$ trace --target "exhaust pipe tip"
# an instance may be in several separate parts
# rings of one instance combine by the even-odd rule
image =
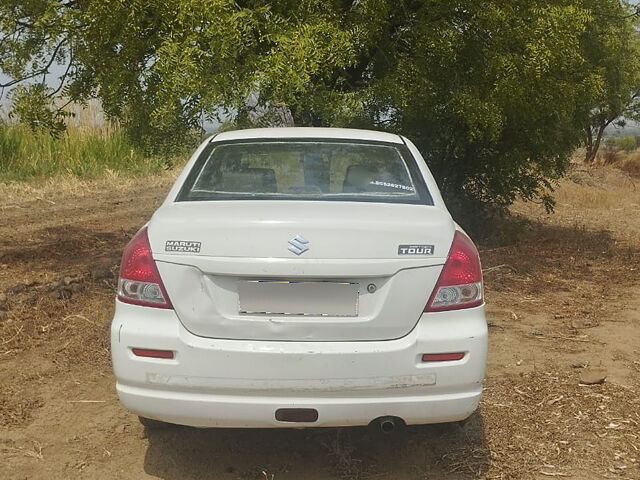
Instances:
[[[380,429],[382,433],[388,434],[392,433],[395,429],[396,425],[395,426],[395,421],[392,419],[385,419],[381,421],[380,422]]]
[[[395,432],[401,429],[405,424],[403,420],[397,417],[388,416],[375,419],[371,424],[375,426],[384,434],[390,434]]]

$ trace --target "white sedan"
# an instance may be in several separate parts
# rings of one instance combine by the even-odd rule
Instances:
[[[115,313],[111,329],[112,357],[119,399],[147,425],[162,422],[200,427],[281,427],[378,425],[386,432],[398,425],[450,422],[467,419],[479,406],[487,354],[487,332],[480,261],[474,244],[452,219],[423,158],[410,140],[397,135],[363,130],[316,128],[276,128],[225,132],[208,139],[196,150],[161,206],[127,246],[122,259]]]

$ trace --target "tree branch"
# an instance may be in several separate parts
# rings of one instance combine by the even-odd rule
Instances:
[[[69,99],[68,101],[54,111],[56,116],[62,112],[64,108],[65,108],[74,101],[72,100],[74,99]],[[73,116],[73,114],[69,113],[68,112],[67,116]]]
[[[596,16],[611,18],[625,20],[635,17],[639,17],[640,15],[640,5],[635,5],[633,11],[627,15],[622,15],[610,14],[598,12],[591,12]]]
[[[14,79],[4,84],[0,83],[0,88],[5,88],[35,77],[42,75],[47,73],[53,64],[58,53],[63,44],[67,41],[67,37],[65,37],[57,44],[46,66],[39,70],[23,77],[18,79]]]
[[[54,96],[61,91],[65,83],[67,77],[73,64],[74,59],[73,56],[73,50],[71,45],[69,49],[70,55],[69,62],[66,69],[64,73],[60,78],[60,83],[56,90],[46,96],[50,98]]]

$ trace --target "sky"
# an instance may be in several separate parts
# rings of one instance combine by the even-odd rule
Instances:
[[[59,79],[66,69],[66,65],[53,65],[51,68],[50,73],[47,77],[45,83],[55,88],[59,85]],[[5,112],[10,104],[8,99],[8,95],[12,88],[12,87],[1,89],[2,90],[0,98],[0,106]],[[12,78],[4,74],[0,67],[0,85],[12,80]],[[43,78],[39,77],[25,82],[23,84],[40,82]]]

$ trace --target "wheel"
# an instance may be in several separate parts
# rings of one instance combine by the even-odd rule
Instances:
[[[140,416],[138,418],[140,422],[145,428],[152,429],[165,429],[171,426],[171,424],[166,422],[161,421]]]

